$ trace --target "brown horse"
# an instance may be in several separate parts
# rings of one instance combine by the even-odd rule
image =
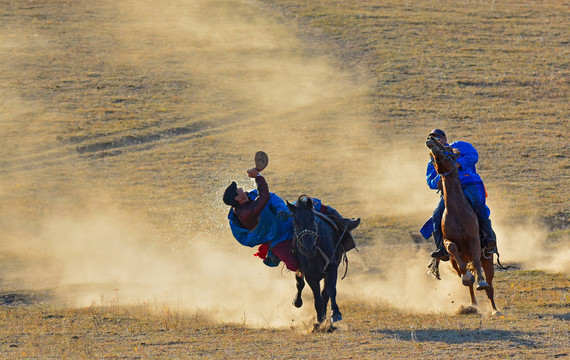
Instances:
[[[441,176],[443,195],[445,203],[445,209],[442,219],[443,244],[450,255],[450,262],[462,280],[463,285],[469,286],[472,306],[477,305],[473,288],[475,278],[468,268],[468,262],[472,263],[473,271],[476,275],[477,290],[485,290],[491,304],[493,316],[498,312],[494,300],[494,290],[492,284],[494,274],[493,259],[492,255],[488,258],[483,256],[479,234],[479,224],[476,214],[464,195],[458,175],[456,156],[451,147],[445,146],[431,136],[426,140],[426,145],[430,150],[430,154],[434,161],[434,166],[437,172]]]

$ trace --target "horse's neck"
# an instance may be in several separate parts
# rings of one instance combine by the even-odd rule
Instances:
[[[445,204],[448,214],[455,214],[459,215],[467,211],[469,211],[469,207],[465,198],[461,185],[459,178],[456,174],[450,174],[450,175],[443,177],[443,191]]]
[[[317,222],[319,222],[319,218],[321,219],[323,223],[325,223],[329,226],[337,231],[338,231],[337,225],[335,223],[331,218],[315,210],[313,210],[313,214],[317,217]]]

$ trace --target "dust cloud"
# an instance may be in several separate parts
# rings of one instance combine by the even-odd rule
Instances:
[[[570,274],[570,250],[567,245],[570,239],[567,231],[566,232],[549,239],[549,231],[546,225],[532,219],[528,219],[524,222],[516,224],[509,223],[509,214],[500,202],[496,212],[497,223],[493,226],[497,235],[500,254],[500,261],[520,264],[522,268],[526,270],[537,269],[555,273],[561,273]]]
[[[14,187],[0,187],[0,194],[33,199],[18,203],[19,209],[2,208],[4,230],[0,242],[12,265],[3,265],[6,272],[1,279],[3,288],[50,288],[74,306],[100,306],[144,304],[158,312],[202,313],[215,320],[265,327],[298,326],[313,316],[312,295],[307,287],[304,293],[305,306],[299,311],[290,304],[295,291],[293,275],[279,268],[268,269],[254,254],[255,250],[243,247],[233,239],[227,223],[227,207],[220,201],[222,192],[232,179],[248,190],[254,186],[244,175],[256,150],[264,149],[270,156],[270,165],[266,171],[271,190],[291,201],[302,192],[321,198],[344,214],[365,218],[361,229],[366,230],[366,220],[384,216],[418,218],[418,229],[437,203],[437,195],[427,189],[424,180],[427,152],[420,140],[417,148],[385,141],[372,127],[373,116],[365,104],[368,83],[354,81],[354,75],[340,69],[333,59],[320,52],[318,43],[311,53],[288,25],[268,16],[250,2],[230,1],[173,1],[161,4],[155,1],[123,1],[101,10],[118,45],[106,51],[104,59],[117,68],[124,66],[144,69],[146,77],[164,78],[166,83],[184,79],[193,86],[180,95],[187,109],[178,117],[207,122],[215,131],[201,139],[165,145],[160,151],[178,159],[189,152],[193,155],[190,166],[197,172],[189,175],[201,189],[186,189],[191,200],[165,214],[177,220],[158,225],[143,208],[136,212],[113,201],[125,193],[97,183],[97,172],[102,166],[90,168],[83,158],[60,157],[66,164],[56,169],[72,172],[79,167],[85,175],[63,175],[62,184],[88,182],[91,189],[78,195],[61,189],[62,200],[52,203],[43,191],[27,198]],[[459,301],[468,302],[468,293],[451,271],[442,270],[443,281],[436,282],[425,274],[430,246],[413,246],[412,242],[395,244],[391,236],[378,233],[356,252],[348,253],[351,263],[348,278],[339,282],[339,298],[387,304],[402,309],[420,312],[451,312]],[[552,264],[563,263],[565,254],[549,255],[531,241],[522,253],[518,245],[525,229],[513,231],[497,226],[505,261],[526,261],[529,254],[541,253],[540,261],[524,263],[555,271]],[[13,177],[25,180],[29,174],[7,166]],[[42,204],[43,211],[29,215],[35,199]],[[135,181],[126,169],[114,177]],[[152,208],[152,185],[145,189]],[[103,164],[110,168],[119,159],[109,159]],[[197,152],[210,144],[206,155]],[[188,180],[180,175],[176,182]]]
[[[293,274],[277,271],[267,272],[250,249],[244,251],[238,248],[226,252],[208,244],[224,241],[206,233],[188,235],[186,248],[171,249],[164,246],[156,245],[155,230],[139,223],[134,223],[131,216],[109,205],[104,210],[99,203],[96,208],[85,208],[80,215],[55,216],[42,219],[34,231],[14,233],[11,240],[16,240],[16,235],[26,237],[26,242],[11,241],[4,250],[13,257],[10,261],[16,267],[21,265],[17,260],[26,265],[24,269],[6,269],[14,272],[10,278],[3,276],[4,287],[54,289],[57,297],[73,306],[99,306],[136,305],[160,314],[167,310],[172,314],[202,313],[219,321],[244,323],[249,325],[266,327],[298,325],[307,315],[306,310],[294,312],[289,300],[293,297]]]

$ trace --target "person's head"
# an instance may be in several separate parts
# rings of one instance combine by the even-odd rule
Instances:
[[[224,203],[230,206],[235,207],[245,203],[249,200],[248,195],[242,188],[238,188],[236,182],[234,181],[227,187],[224,193],[223,198]]]
[[[447,145],[447,140],[445,132],[443,130],[439,129],[436,128],[430,132],[429,136],[433,137],[435,139],[443,145]]]

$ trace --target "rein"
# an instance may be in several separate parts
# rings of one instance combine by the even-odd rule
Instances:
[[[315,239],[315,244],[319,243],[318,242],[319,238],[318,233],[318,225],[315,218],[313,224],[314,222],[314,227],[316,231],[305,229],[298,233],[295,227],[293,228],[296,241],[295,240],[297,247],[298,248],[300,252],[302,248],[301,238],[304,236],[309,235],[314,237]],[[319,251],[325,257],[325,261],[326,259],[328,265],[328,257],[325,256],[323,252],[318,245],[316,245],[316,246]]]
[[[318,224],[315,216],[314,222],[314,226],[316,231],[305,229],[298,233],[294,226],[294,230],[297,248],[301,251],[301,246],[302,244],[300,240],[303,236],[310,235],[315,238],[315,246],[318,251],[325,261],[325,264],[322,271],[324,273],[326,273],[327,269],[331,262],[331,258],[327,256],[318,244],[320,238],[318,234]],[[326,221],[338,232],[338,227],[329,218],[322,214],[314,210],[313,209],[313,213],[317,216]],[[340,236],[332,254],[333,259],[337,251],[340,244],[341,246],[341,240],[347,232],[346,226],[344,230]],[[343,261],[345,261],[347,265],[342,280],[346,276],[348,269],[348,260],[345,251]]]
[[[440,174],[440,176],[447,176],[451,174],[455,171],[456,171],[456,165],[455,167],[456,162],[456,158],[451,156],[450,156],[448,152],[443,152],[444,158],[438,161],[436,158],[435,161],[438,164],[440,164],[447,160],[449,160],[452,164],[452,170],[451,170],[448,172]]]

